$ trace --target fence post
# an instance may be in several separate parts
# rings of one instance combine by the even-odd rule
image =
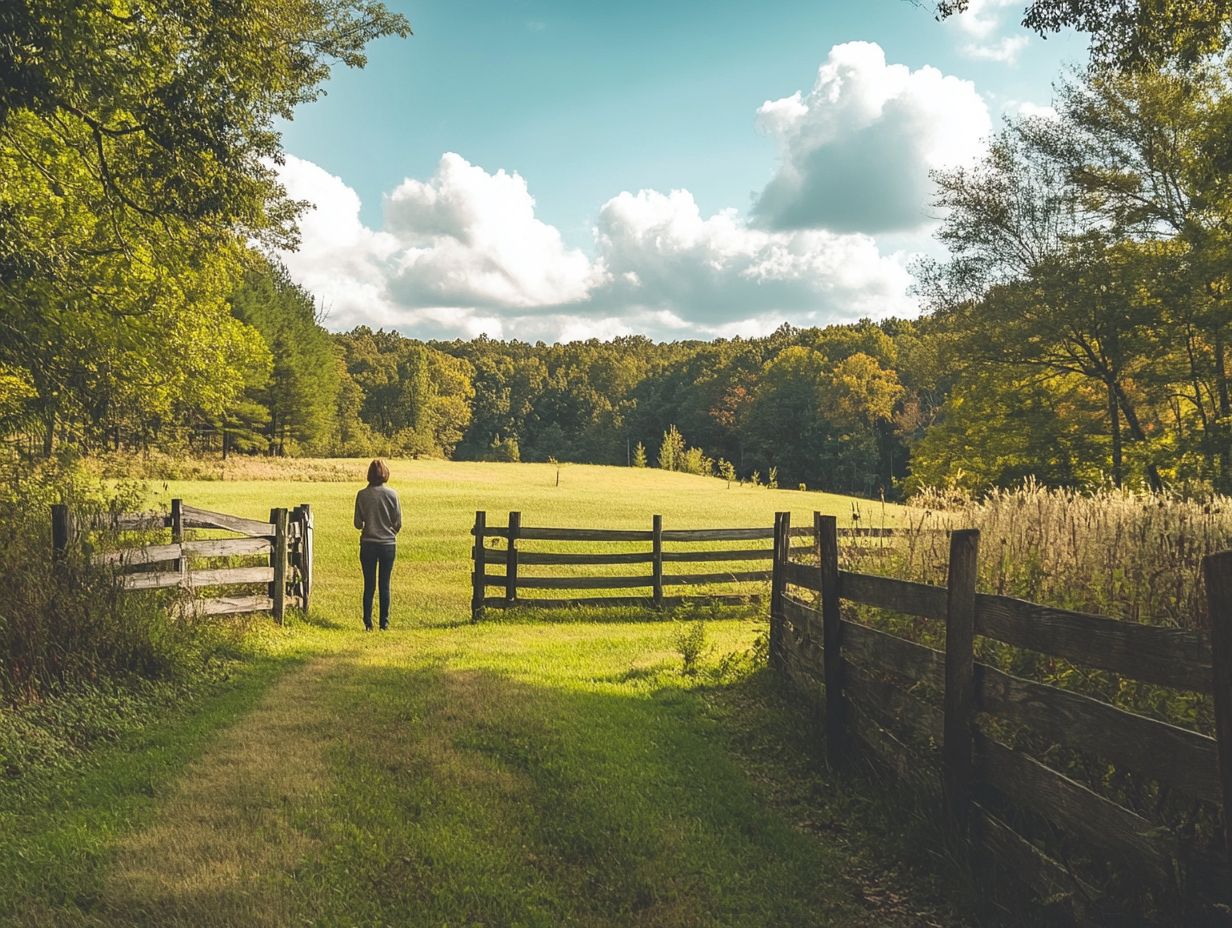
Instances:
[[[52,549],[53,560],[60,561],[66,557],[72,534],[71,518],[68,506],[64,504],[52,504],[51,509]]]
[[[1223,837],[1226,851],[1232,855],[1232,552],[1222,552],[1205,557],[1203,563],[1211,633],[1215,722],[1220,781],[1222,797]]]
[[[486,511],[476,511],[474,529],[473,527],[474,542],[473,551],[472,594],[471,611],[473,624],[482,618],[484,607],[485,579],[485,551]]]
[[[511,606],[515,604],[517,597],[518,553],[517,546],[517,540],[520,533],[520,512],[510,512],[508,520],[508,533],[505,600],[507,605]]]
[[[847,741],[847,724],[844,697],[844,669],[842,651],[842,631],[840,597],[839,555],[836,516],[825,516],[814,512],[815,540],[819,565],[822,619],[823,623],[823,677],[825,685],[825,717],[827,754],[831,764],[838,765],[845,760]]]
[[[783,564],[786,559],[783,554],[782,520],[783,512],[776,512],[774,518],[771,590],[769,624],[769,659],[771,667],[781,674],[785,668],[782,640],[784,631],[781,601],[784,585],[784,575]]]
[[[314,520],[310,504],[304,502],[299,506],[301,513],[300,568],[301,578],[301,608],[306,614],[309,608],[311,594],[313,561],[313,538]]]
[[[655,514],[652,520],[652,582],[653,590],[652,595],[654,608],[659,609],[663,608],[663,571],[662,566],[663,562],[662,551],[662,515]]]
[[[184,541],[184,533],[182,503],[182,499],[174,498],[171,501],[170,519],[171,525],[171,544],[182,545]],[[187,559],[181,550],[175,562],[175,569],[181,576],[181,583],[186,583]]]
[[[275,621],[281,625],[285,614],[286,588],[286,572],[287,566],[289,523],[288,510],[284,508],[276,508],[272,513],[275,530],[273,554],[271,554],[274,573],[272,586],[273,614]]]
[[[952,826],[962,828],[966,824],[972,796],[972,765],[975,701],[973,649],[979,530],[958,530],[951,533],[950,556],[948,570],[945,657],[944,726],[942,757],[943,792],[948,820]]]

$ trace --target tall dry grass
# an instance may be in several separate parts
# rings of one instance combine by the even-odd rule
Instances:
[[[1105,488],[1091,493],[1048,488],[1029,482],[1016,489],[994,491],[979,497],[951,490],[927,490],[914,496],[892,539],[866,543],[864,552],[850,544],[844,567],[942,586],[946,583],[951,529],[980,530],[978,590],[1133,622],[1204,632],[1208,621],[1201,567],[1204,555],[1232,548],[1232,498],[1221,497],[1193,500]],[[1076,740],[1062,743],[1002,717],[986,716],[978,722],[983,731],[1178,836],[1199,855],[1220,841],[1218,810],[1138,771],[1122,768]],[[1011,674],[1077,692],[1134,713],[1210,735],[1214,732],[1213,702],[1209,696],[1136,681],[1096,668],[977,636],[976,659]],[[1071,835],[1065,836],[1003,796],[995,808],[1017,828],[1103,893],[1097,904],[1108,908],[1110,924],[1170,924],[1193,879],[1180,864],[1174,879],[1153,882]],[[945,623],[844,602],[843,611],[848,618],[938,649],[945,649]],[[939,709],[940,692],[923,681],[898,678],[893,681]],[[936,757],[937,746],[905,734],[925,757]]]
[[[948,555],[948,529],[975,528],[980,531],[980,591],[1014,596],[1066,609],[1095,613],[1137,622],[1196,630],[1207,628],[1205,596],[1201,575],[1201,559],[1209,553],[1232,548],[1232,497],[1189,500],[1108,488],[1092,492],[1048,488],[1029,482],[1014,490],[996,490],[978,498],[954,491],[926,490],[912,499],[913,509],[901,525],[902,535],[886,563],[898,577],[944,585]]]

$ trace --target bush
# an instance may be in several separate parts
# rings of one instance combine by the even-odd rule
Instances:
[[[167,614],[167,594],[121,594],[110,569],[90,563],[87,538],[81,537],[54,565],[51,556],[50,505],[65,501],[79,517],[110,511],[127,511],[139,508],[140,492],[132,485],[109,489],[75,468],[49,467],[19,476],[0,492],[0,696],[9,706],[34,701],[75,686],[109,680],[171,678],[194,663],[204,642],[203,626]]]
[[[673,643],[682,660],[682,673],[689,676],[695,675],[699,671],[701,661],[707,652],[706,641],[706,628],[704,620],[699,619],[687,622],[681,622],[675,631]]]

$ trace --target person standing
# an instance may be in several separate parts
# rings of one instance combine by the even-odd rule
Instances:
[[[360,560],[363,576],[363,619],[366,632],[372,630],[373,599],[379,582],[379,627],[383,631],[389,628],[390,602],[390,579],[396,555],[396,537],[403,525],[398,494],[387,485],[391,472],[383,460],[377,459],[371,462],[367,472],[368,486],[357,493],[354,517],[354,527],[360,531]]]

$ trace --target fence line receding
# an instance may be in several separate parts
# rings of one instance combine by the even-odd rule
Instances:
[[[809,563],[792,558],[790,514],[776,518],[775,579],[771,597],[771,662],[823,716],[827,752],[836,763],[860,754],[936,796],[947,825],[1045,897],[1093,900],[1109,889],[1107,860],[1186,913],[1224,912],[1232,898],[1232,618],[1232,553],[1209,556],[1204,566],[1212,620],[1211,639],[1196,633],[1063,610],[975,591],[979,533],[974,530],[952,532],[947,586],[939,587],[839,569],[839,544],[834,518],[815,514]],[[1213,696],[1214,738],[1077,692],[1020,676],[974,658],[982,638],[992,653],[1034,655],[1117,675],[1124,686],[1154,685],[1164,699],[1170,689]],[[932,640],[944,640],[944,651],[856,621],[843,602],[938,622]],[[1178,817],[1164,810],[1189,809]]]

